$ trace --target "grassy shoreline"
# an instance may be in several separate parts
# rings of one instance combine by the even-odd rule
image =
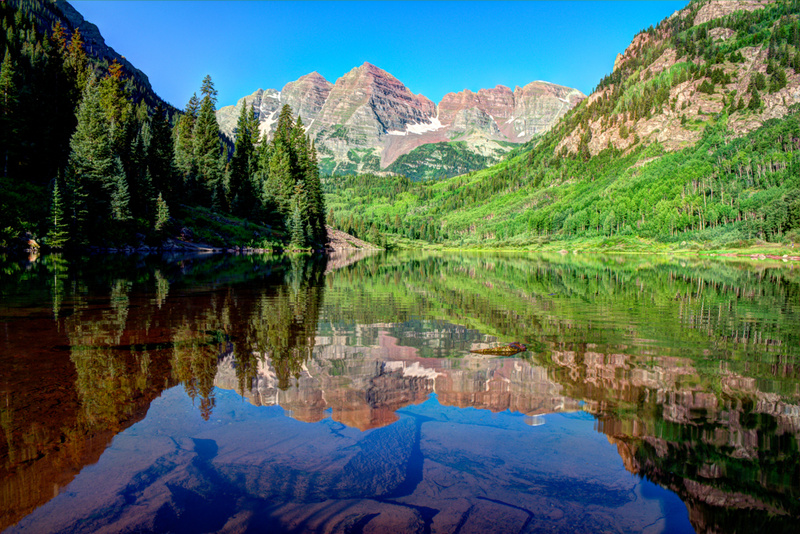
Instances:
[[[467,251],[482,252],[534,252],[577,253],[604,253],[641,255],[656,254],[677,255],[750,257],[758,260],[762,256],[775,259],[800,260],[800,243],[788,244],[760,242],[745,243],[737,246],[714,246],[695,241],[675,243],[667,243],[635,237],[595,237],[515,245],[503,244],[492,246],[473,244],[431,244],[419,241],[398,241],[391,243],[393,248],[403,250],[416,249],[449,252]]]

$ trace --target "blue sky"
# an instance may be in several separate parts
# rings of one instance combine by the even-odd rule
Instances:
[[[205,75],[210,74],[219,92],[219,106],[228,105],[259,88],[281,89],[283,85],[315,70],[332,82],[365,60],[393,74],[413,92],[423,94],[438,103],[446,92],[493,87],[499,83],[514,88],[538,79],[577,88],[588,95],[600,79],[611,71],[616,54],[624,50],[638,31],[656,23],[686,5],[688,1],[468,2],[409,2],[118,1],[70,1],[87,20],[96,24],[109,45],[148,75],[155,92],[172,104],[182,109]]]

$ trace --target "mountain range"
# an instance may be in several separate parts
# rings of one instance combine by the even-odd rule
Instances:
[[[475,93],[467,89],[457,93],[447,93],[438,105],[422,95],[415,95],[401,82],[389,73],[369,63],[363,63],[332,83],[315,71],[285,85],[282,90],[262,89],[240,99],[235,106],[226,106],[218,110],[217,117],[222,132],[232,137],[242,106],[252,106],[263,133],[269,135],[275,127],[280,109],[287,103],[305,125],[319,152],[323,172],[334,173],[391,171],[416,178],[430,176],[445,177],[484,167],[497,161],[516,145],[526,142],[550,129],[562,116],[586,97],[579,90],[541,81],[535,81],[513,90],[501,85]],[[417,150],[433,143],[437,150]]]

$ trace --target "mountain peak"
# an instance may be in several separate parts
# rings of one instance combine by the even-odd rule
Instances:
[[[313,71],[310,73],[300,77],[297,81],[313,81],[319,83],[329,84],[332,85],[326,78],[316,71]]]

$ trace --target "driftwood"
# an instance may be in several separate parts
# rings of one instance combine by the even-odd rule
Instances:
[[[472,350],[469,352],[485,355],[506,356],[510,356],[527,350],[527,346],[518,342],[514,342],[504,346]]]

